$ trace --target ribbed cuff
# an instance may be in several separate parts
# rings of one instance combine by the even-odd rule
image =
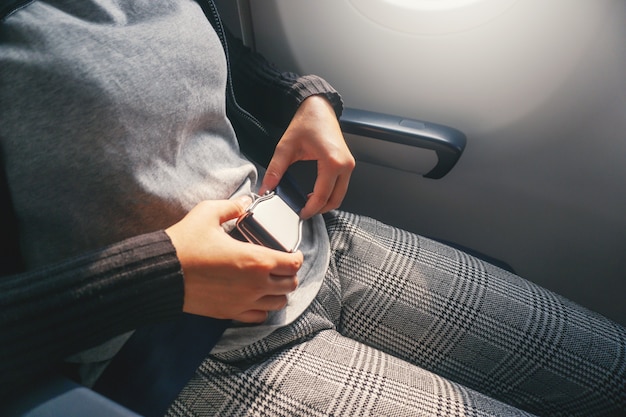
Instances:
[[[9,388],[27,380],[68,355],[96,345],[142,325],[177,317],[182,311],[184,288],[183,276],[174,248],[165,232],[160,231],[133,238],[57,265],[17,275],[0,278],[0,366],[1,389]]]
[[[324,79],[314,75],[299,76],[292,85],[291,88],[292,95],[296,101],[298,107],[306,98],[315,95],[321,95],[328,99],[332,106],[338,119],[341,115],[343,110],[343,102],[338,92]]]

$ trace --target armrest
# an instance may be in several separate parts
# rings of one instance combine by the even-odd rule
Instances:
[[[140,416],[88,388],[62,377],[58,377],[44,382],[20,397],[14,399],[8,404],[0,405],[0,414],[9,417],[53,417],[57,416],[70,417],[140,417]]]
[[[340,119],[340,124],[343,132],[349,134],[345,137],[351,149],[357,159],[362,161],[421,174],[426,178],[439,179],[446,175],[454,166],[460,157],[466,145],[466,136],[460,131],[453,128],[437,124],[380,113],[350,108],[345,108]],[[430,166],[426,171],[418,166],[417,159]],[[428,153],[416,151],[417,148],[432,151]]]

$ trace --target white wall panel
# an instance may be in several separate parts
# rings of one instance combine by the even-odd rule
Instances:
[[[346,206],[414,231],[456,242],[510,263],[522,275],[626,324],[626,257],[626,41],[626,2],[619,0],[508,0],[506,8],[464,27],[453,18],[447,31],[444,8],[433,27],[406,27],[406,19],[396,26],[384,16],[368,16],[357,0],[250,0],[257,48],[286,69],[323,75],[342,92],[347,105],[446,124],[466,132],[469,144],[457,167],[444,179],[435,181],[363,164],[358,166]],[[407,0],[366,0],[394,7],[406,7]],[[389,194],[397,203],[391,206],[379,203]],[[466,0],[465,8],[481,1]],[[418,17],[419,9],[409,10]]]

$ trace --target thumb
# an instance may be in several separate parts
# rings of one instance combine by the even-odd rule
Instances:
[[[263,179],[262,184],[259,190],[259,194],[262,195],[267,191],[275,190],[283,176],[293,161],[291,153],[280,148],[277,147],[275,152],[268,166]]]
[[[239,217],[246,209],[250,205],[252,201],[251,197],[247,196],[242,196],[231,200],[227,200],[215,201],[216,204],[214,208],[216,214],[219,219],[220,224],[232,219]]]

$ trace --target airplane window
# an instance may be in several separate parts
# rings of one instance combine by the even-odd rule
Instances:
[[[495,18],[507,10],[516,0],[351,0],[352,5],[368,18],[379,24],[392,29],[406,33],[431,35],[453,33],[468,30],[481,25]]]
[[[432,10],[444,10],[451,9],[459,7],[467,6],[469,4],[481,2],[483,0],[386,0],[386,2],[395,5],[403,7]]]

